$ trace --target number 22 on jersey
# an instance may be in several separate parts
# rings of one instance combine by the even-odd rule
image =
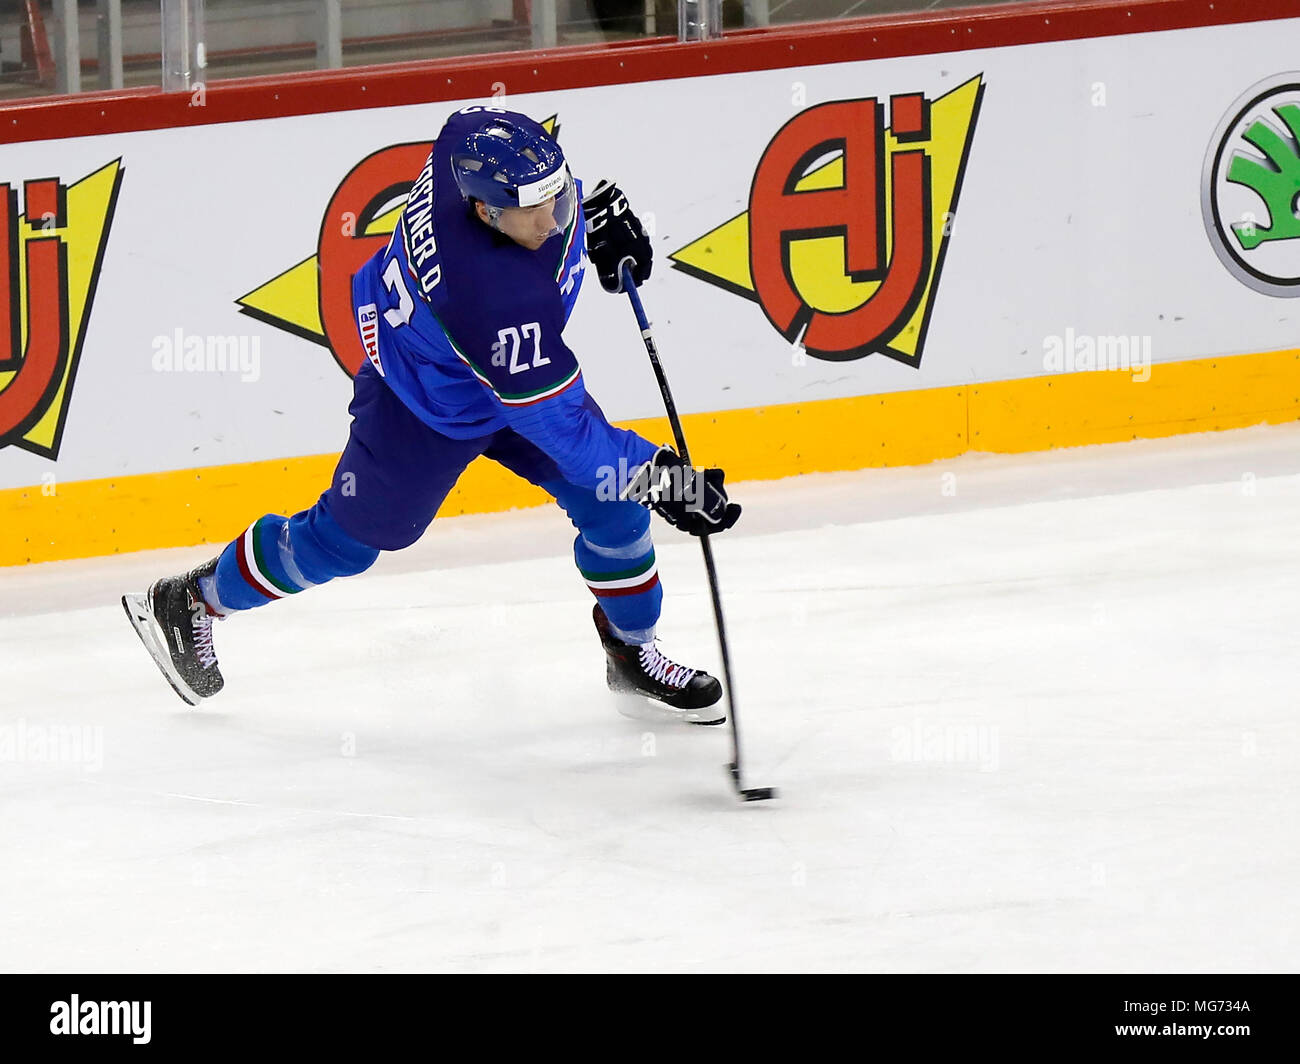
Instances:
[[[492,365],[499,367],[508,366],[512,374],[518,373],[550,364],[550,359],[541,354],[541,328],[538,322],[530,322],[517,327],[512,326],[499,330],[497,342],[492,345]],[[527,361],[524,341],[531,340],[531,362]],[[521,352],[525,353],[525,361],[521,362],[519,358]]]

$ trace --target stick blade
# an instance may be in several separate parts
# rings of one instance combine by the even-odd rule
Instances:
[[[773,787],[763,787],[747,788],[742,786],[742,781],[738,763],[732,762],[727,765],[728,771],[738,795],[745,801],[758,801],[779,798],[779,791]]]

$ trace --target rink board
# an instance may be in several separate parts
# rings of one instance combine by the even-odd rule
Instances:
[[[1164,1],[1049,11],[1028,7],[745,33],[705,47],[636,44],[215,84],[195,96],[126,92],[0,107],[5,146],[1,174],[15,212],[9,262],[16,278],[0,335],[13,334],[0,364],[0,565],[228,540],[263,512],[295,512],[320,494],[346,436],[350,374],[361,354],[346,299],[349,272],[387,240],[401,193],[446,115],[464,105],[509,106],[554,121],[579,178],[616,177],[651,230],[657,262],[644,296],[696,461],[723,462],[732,480],[932,461],[968,451],[1017,452],[1291,420],[1298,416],[1297,301],[1245,284],[1220,261],[1203,219],[1204,168],[1216,135],[1244,91],[1290,70],[1300,23],[1286,3]],[[658,441],[671,438],[626,300],[604,294],[591,274],[566,336],[606,414]],[[477,462],[444,506],[445,515],[541,503],[540,491]],[[790,236],[782,221],[806,193],[832,193],[843,184],[846,157],[859,195],[819,206]],[[1285,264],[1300,240],[1276,241],[1272,261]]]
[[[1080,374],[685,416],[684,426],[695,462],[723,464],[733,481],[770,479],[806,473],[921,464],[973,451],[1011,453],[1288,422],[1300,418],[1300,349],[1265,354],[1209,359],[1155,366],[1150,381],[1138,388],[1123,373]],[[262,513],[293,513],[310,505],[330,479],[337,456],[325,455],[67,484],[49,495],[36,488],[0,491],[0,511],[12,514],[23,539],[5,542],[0,564],[18,564],[150,549],[158,544],[225,543]],[[550,496],[493,463],[476,459],[444,503],[439,516],[492,512],[546,504]],[[665,417],[622,423],[654,441],[672,439]],[[112,526],[103,524],[103,514],[117,515]]]

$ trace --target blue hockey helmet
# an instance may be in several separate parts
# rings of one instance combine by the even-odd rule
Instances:
[[[455,180],[463,197],[484,202],[494,223],[501,209],[538,206],[554,198],[555,232],[562,232],[572,222],[576,209],[576,192],[573,179],[560,147],[540,125],[523,115],[508,111],[484,112],[483,119],[453,150],[451,157]]]

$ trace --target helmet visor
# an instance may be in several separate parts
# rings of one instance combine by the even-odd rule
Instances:
[[[519,191],[520,206],[525,208],[543,205],[554,198],[551,210],[554,225],[547,237],[565,232],[574,220],[577,204],[577,195],[574,180],[566,164],[562,169],[535,183],[520,186]]]

